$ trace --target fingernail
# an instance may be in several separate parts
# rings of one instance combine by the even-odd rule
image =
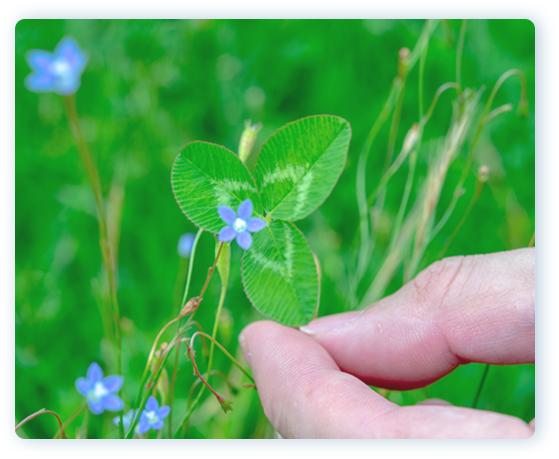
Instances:
[[[312,321],[307,325],[299,328],[300,331],[309,334],[315,334],[324,332],[328,332],[340,329],[357,319],[365,310],[360,311],[354,311],[323,317]]]
[[[247,362],[250,367],[251,365],[251,356],[248,345],[247,341],[243,333],[242,332],[239,336],[239,343],[243,351],[243,353]]]

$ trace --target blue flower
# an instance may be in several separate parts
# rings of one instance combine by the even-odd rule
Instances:
[[[65,37],[59,43],[53,53],[42,50],[32,50],[28,52],[26,57],[29,65],[33,71],[25,80],[26,87],[31,91],[36,92],[53,92],[65,96],[74,94],[79,89],[81,75],[85,68],[88,58],[86,54],[81,51],[73,38]]]
[[[189,258],[191,254],[192,249],[195,237],[194,233],[186,233],[181,235],[179,239],[178,246],[178,253],[180,257],[185,258]]]
[[[87,371],[87,378],[82,377],[77,379],[75,384],[78,392],[86,398],[90,411],[94,414],[100,414],[106,411],[118,411],[124,408],[123,401],[115,394],[119,391],[123,384],[123,380],[122,376],[109,376],[104,378],[103,371],[97,363],[93,362],[89,367]]]
[[[257,232],[261,230],[266,226],[266,222],[261,219],[256,217],[250,218],[253,212],[253,204],[249,198],[240,204],[237,213],[229,207],[225,206],[219,206],[218,211],[221,218],[228,226],[224,227],[220,232],[218,238],[219,242],[228,242],[236,238],[239,246],[246,250],[249,249],[252,243],[252,238],[249,232]]]
[[[146,404],[145,409],[142,413],[137,426],[137,431],[139,434],[143,434],[147,432],[151,429],[158,430],[162,429],[164,425],[163,419],[164,419],[170,414],[170,407],[166,406],[159,407],[157,400],[152,396],[150,396]]]
[[[127,429],[131,426],[133,420],[138,410],[136,410],[130,409],[123,417],[123,426],[126,430]],[[118,427],[120,423],[120,419],[119,416],[115,416],[112,420],[114,424]]]

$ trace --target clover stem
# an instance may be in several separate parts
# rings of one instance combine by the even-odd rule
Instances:
[[[198,242],[204,230],[200,228],[196,235],[192,245],[190,257],[185,288],[183,296],[177,312],[178,315],[185,305],[187,300],[193,268],[195,255]],[[179,356],[179,347],[177,347],[175,353],[175,357],[173,366],[173,370],[170,387],[169,400],[169,405],[171,409],[169,414],[168,429],[168,437],[171,438],[172,426],[172,418],[173,412],[172,407],[174,399],[174,391],[178,368]],[[177,336],[180,331],[181,321],[179,321],[177,325]]]
[[[209,272],[205,283],[199,296],[201,300],[202,299],[210,280],[212,276],[221,253],[224,244],[225,243],[221,242],[214,262],[212,267],[211,267]]]

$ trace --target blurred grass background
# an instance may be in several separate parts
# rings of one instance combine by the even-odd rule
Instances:
[[[186,262],[176,255],[179,235],[197,231],[176,205],[170,186],[170,168],[181,147],[192,140],[207,140],[236,151],[245,118],[264,124],[254,149],[283,124],[311,114],[334,114],[350,121],[353,135],[346,168],[333,192],[320,209],[298,224],[321,261],[323,272],[320,316],[341,311],[346,300],[348,271],[353,268],[350,247],[358,226],[355,181],[358,154],[397,74],[398,51],[403,47],[414,48],[424,22],[419,20],[23,20],[16,25],[16,357],[15,417],[17,421],[44,407],[58,412],[65,420],[83,400],[73,386],[92,361],[99,362],[107,375],[115,372],[114,350],[105,335],[112,322],[101,314],[106,289],[99,247],[93,195],[66,120],[60,96],[29,93],[22,83],[29,71],[24,54],[31,49],[53,50],[62,37],[72,35],[90,56],[76,99],[86,136],[100,172],[104,192],[122,212],[118,253],[119,299],[122,318],[124,387],[122,395],[127,408],[135,396],[150,347],[160,328],[176,314],[186,275]],[[534,230],[535,212],[534,25],[526,20],[469,20],[462,67],[463,87],[485,88],[483,104],[501,73],[516,67],[526,74],[530,117],[522,120],[513,113],[501,115],[486,126],[477,149],[475,166],[489,164],[490,177],[477,204],[446,255],[487,253],[527,246]],[[224,415],[214,398],[207,398],[192,418],[189,436],[201,438],[271,438],[272,432],[255,391],[243,388],[232,400],[234,411]],[[518,416],[527,421],[534,417],[534,365],[491,367],[479,407]],[[456,43],[462,21],[452,20],[439,23],[430,41],[425,68],[424,98],[427,107],[440,84],[455,80]],[[242,359],[236,337],[246,324],[262,318],[250,305],[240,285],[240,248],[233,244],[230,286],[218,338],[235,355]],[[390,394],[393,401],[407,405],[427,397],[439,397],[461,406],[471,405],[484,367],[470,363],[424,390]],[[425,132],[417,168],[418,181],[425,176],[430,142],[445,135],[450,123],[452,91],[442,97]],[[379,262],[400,202],[407,172],[405,166],[391,181],[372,265]],[[475,181],[471,173],[452,218],[429,246],[421,267],[433,262],[471,200]],[[418,64],[409,74],[396,149],[413,123],[418,121]],[[199,243],[191,293],[199,292],[213,259],[214,240],[207,232]],[[191,366],[182,355],[177,384],[173,424],[182,417],[193,378]],[[375,142],[367,167],[369,191],[377,184],[385,158],[388,129],[386,125]],[[42,416],[28,423],[19,433],[30,438],[52,438],[58,426],[52,417]],[[196,317],[207,331],[211,329],[220,286],[215,278]],[[110,413],[89,418],[89,438],[116,438],[118,434]],[[464,164],[464,153],[450,167],[437,214],[439,219],[450,201]],[[518,105],[519,80],[512,78],[500,89],[493,107],[509,102]],[[218,351],[214,367],[224,371],[240,386],[241,376]],[[402,285],[401,271],[389,285],[389,294]],[[69,430],[71,436],[81,423],[81,416]]]

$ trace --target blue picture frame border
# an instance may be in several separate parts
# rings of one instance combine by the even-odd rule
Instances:
[[[6,445],[14,452],[25,455],[54,456],[351,456],[512,456],[539,454],[549,449],[554,439],[557,409],[556,328],[556,264],[557,248],[556,179],[556,31],[552,13],[544,6],[534,3],[500,2],[405,2],[383,3],[247,2],[166,3],[98,2],[50,3],[23,3],[10,8],[4,17],[2,35],[2,419],[2,431]],[[15,143],[14,116],[15,108],[14,87],[15,24],[22,19],[129,19],[210,18],[301,18],[326,19],[363,18],[528,19],[535,24],[536,67],[535,102],[536,126],[536,229],[538,244],[536,248],[536,432],[532,438],[525,440],[285,440],[273,442],[266,440],[44,440],[22,439],[15,434],[14,327],[15,300],[14,167]]]

